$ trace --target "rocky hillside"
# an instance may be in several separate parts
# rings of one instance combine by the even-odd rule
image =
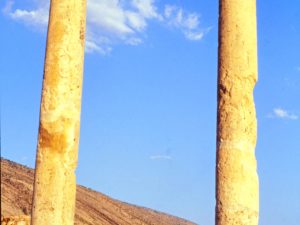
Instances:
[[[76,207],[75,224],[96,225],[157,225],[195,225],[194,223],[153,210],[125,203],[111,198],[105,195],[82,186],[78,185],[77,186]],[[31,211],[33,181],[34,177],[34,170],[8,160],[1,158],[1,213],[4,217],[13,216],[30,215]]]

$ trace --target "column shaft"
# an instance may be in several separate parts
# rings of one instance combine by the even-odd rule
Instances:
[[[40,115],[40,119],[34,189],[32,216],[31,225],[74,225],[74,220],[76,185],[75,171],[77,164],[77,160],[79,137],[81,104],[82,82],[84,51],[84,47],[86,16],[86,0],[51,0],[46,53]]]
[[[220,0],[219,23],[219,59],[218,72],[218,103],[217,136],[216,195],[216,225],[258,225],[259,200],[258,179],[256,169],[255,151],[257,128],[256,115],[253,95],[253,91],[257,78],[257,43],[256,20],[256,0]]]

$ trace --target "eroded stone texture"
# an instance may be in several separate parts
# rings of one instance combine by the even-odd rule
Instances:
[[[219,35],[218,107],[217,148],[217,166],[216,221],[217,225],[258,225],[259,200],[258,185],[258,178],[256,170],[256,164],[255,153],[257,126],[255,108],[253,96],[253,91],[257,78],[257,54],[256,19],[256,0],[220,0]]]
[[[1,225],[30,225],[30,216],[26,216],[22,215],[23,216],[9,216],[7,217],[1,216]]]
[[[82,78],[84,51],[84,44],[86,9],[86,0],[78,0],[74,1],[66,0],[51,0],[51,5],[48,32],[42,95],[38,144],[34,190],[32,220],[32,225],[68,225],[74,224],[75,194],[76,189],[75,172],[77,164],[81,104]]]

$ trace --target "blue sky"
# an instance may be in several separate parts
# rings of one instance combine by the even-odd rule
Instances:
[[[200,224],[214,225],[215,149],[217,61],[217,31],[218,1],[169,1],[159,0],[133,1],[89,0],[87,44],[85,62],[80,145],[77,175],[78,182],[117,199],[167,212],[193,221]],[[255,95],[258,123],[258,141],[256,151],[260,181],[260,225],[298,225],[300,220],[300,99],[300,4],[299,0],[281,1],[257,0],[259,53],[259,81],[255,89]],[[7,158],[34,167],[39,117],[39,107],[45,50],[48,1],[25,0],[5,1],[0,2],[1,51],[0,60],[1,86],[1,155]]]

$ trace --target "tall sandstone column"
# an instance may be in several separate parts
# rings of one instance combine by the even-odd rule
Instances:
[[[217,186],[216,191],[216,225],[258,225],[259,200],[258,179],[256,169],[255,151],[257,128],[256,115],[253,95],[253,91],[257,78],[257,43],[256,20],[256,0],[220,0],[219,17],[219,43],[218,88],[218,111],[217,134],[217,154],[216,177]]]
[[[31,225],[73,225],[74,221],[76,186],[75,170],[77,165],[77,160],[79,137],[81,102],[84,47],[86,16],[86,0],[51,0],[46,53],[43,85],[40,115],[40,120],[35,177],[32,216]]]

